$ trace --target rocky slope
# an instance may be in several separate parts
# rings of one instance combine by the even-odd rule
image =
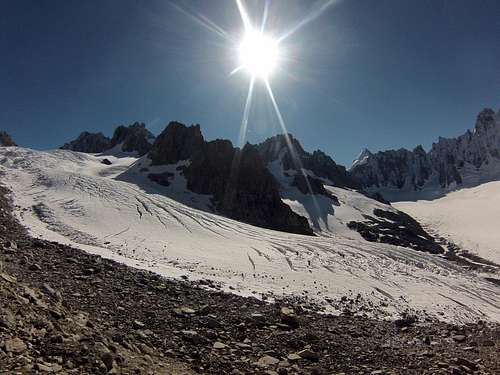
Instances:
[[[479,113],[474,130],[469,130],[464,134],[456,138],[439,138],[438,142],[433,144],[431,150],[427,153],[420,145],[411,151],[405,149],[384,151],[373,154],[366,149],[355,161],[350,169],[351,176],[359,181],[362,187],[370,191],[377,191],[390,199],[398,197],[398,193],[427,192],[432,195],[462,186],[472,186],[484,182],[500,178],[500,112],[496,114],[492,109],[485,109]]]
[[[0,147],[2,146],[4,147],[17,146],[14,142],[9,134],[3,131],[0,131]]]
[[[129,126],[119,126],[115,129],[112,139],[108,138],[101,133],[95,133],[83,132],[75,139],[65,144],[60,148],[79,152],[92,153],[101,153],[109,150],[113,148],[120,147],[117,151],[131,153],[136,153],[140,156],[144,155],[150,150],[155,137],[152,133],[147,130],[144,123],[137,122]]]
[[[300,299],[286,299],[271,303],[219,292],[217,284],[204,280],[194,283],[169,280],[148,272],[137,270],[57,243],[31,238],[11,215],[5,188],[0,188],[0,373],[66,373],[89,374],[111,373],[130,374],[269,374],[292,375],[345,373],[356,374],[494,374],[499,372],[498,351],[500,344],[500,326],[481,322],[464,326],[419,320],[419,316],[403,316],[397,321],[380,321],[352,315],[364,313],[356,298],[343,298],[344,313],[338,317],[318,314],[315,306]]]
[[[313,234],[306,219],[296,214],[285,204],[281,200],[277,183],[267,169],[255,146],[247,145],[241,150],[233,147],[232,143],[227,140],[216,140],[208,142],[203,139],[199,125],[189,127],[176,122],[171,122],[155,141],[148,156],[153,166],[175,164],[181,161],[189,161],[182,169],[182,173],[187,182],[187,188],[194,193],[212,195],[212,203],[215,210],[231,218],[262,227],[301,234]],[[161,176],[153,173],[150,178],[158,180]]]

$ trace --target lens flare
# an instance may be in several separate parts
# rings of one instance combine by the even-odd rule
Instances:
[[[263,79],[267,79],[276,67],[279,60],[279,50],[277,41],[259,31],[253,30],[247,30],[238,50],[241,67],[254,77]]]

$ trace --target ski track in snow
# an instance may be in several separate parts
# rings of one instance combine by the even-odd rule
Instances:
[[[314,237],[285,233],[259,228],[193,208],[161,194],[157,194],[136,184],[116,179],[117,175],[136,162],[136,158],[105,156],[114,164],[108,167],[99,162],[105,157],[62,150],[45,152],[10,147],[0,149],[0,172],[5,173],[1,181],[12,190],[18,218],[31,230],[33,235],[73,245],[90,252],[169,277],[187,276],[191,279],[210,279],[239,294],[259,296],[264,294],[305,296],[325,306],[327,312],[338,313],[326,300],[339,300],[343,295],[353,296],[357,295],[379,307],[377,316],[394,317],[407,310],[423,310],[436,317],[456,322],[468,322],[480,319],[500,320],[500,289],[477,273],[466,271],[456,264],[437,256],[391,245],[366,242],[356,233],[342,227],[342,223],[349,220],[349,215],[360,215],[368,209],[373,210],[366,198],[355,192],[328,187],[342,202],[320,227],[324,230]],[[191,193],[190,198],[202,203],[209,199]],[[301,212],[296,201],[291,207]]]

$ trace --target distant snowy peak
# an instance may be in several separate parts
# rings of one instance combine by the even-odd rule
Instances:
[[[9,134],[3,131],[0,131],[0,147],[4,147],[17,146],[14,142]]]
[[[352,176],[359,181],[364,189],[371,191],[378,191],[396,200],[405,193],[425,191],[429,194],[434,188],[434,192],[453,189],[462,186],[472,186],[483,182],[500,179],[500,112],[496,114],[492,109],[485,109],[479,113],[473,132],[469,130],[464,134],[456,138],[439,138],[428,153],[420,146],[411,151],[404,149],[383,151],[373,154],[366,150],[354,161],[350,169]]]
[[[154,135],[147,130],[144,123],[136,122],[129,126],[117,126],[111,139],[105,136],[101,133],[95,133],[83,132],[74,140],[63,145],[60,149],[65,149],[79,152],[92,153],[100,153],[111,150],[120,152],[131,153],[135,153],[139,156],[143,156],[150,150],[155,139]]]

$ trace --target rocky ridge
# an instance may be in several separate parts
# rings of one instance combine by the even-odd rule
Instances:
[[[389,194],[389,190],[400,191],[418,191],[434,187],[438,189],[449,189],[461,186],[465,184],[475,184],[500,177],[500,112],[496,114],[492,109],[485,109],[478,114],[474,131],[469,130],[464,134],[456,138],[439,138],[438,142],[434,143],[430,151],[426,153],[422,146],[418,146],[412,151],[404,149],[383,151],[374,154],[365,149],[354,162],[350,170],[351,175],[360,182],[362,188]]]
[[[105,136],[101,133],[95,133],[83,132],[75,139],[61,146],[61,149],[65,149],[79,152],[92,153],[102,153],[120,145],[120,151],[131,153],[135,152],[141,157],[150,150],[155,137],[152,133],[147,130],[144,123],[136,122],[129,126],[117,126],[111,139]]]

